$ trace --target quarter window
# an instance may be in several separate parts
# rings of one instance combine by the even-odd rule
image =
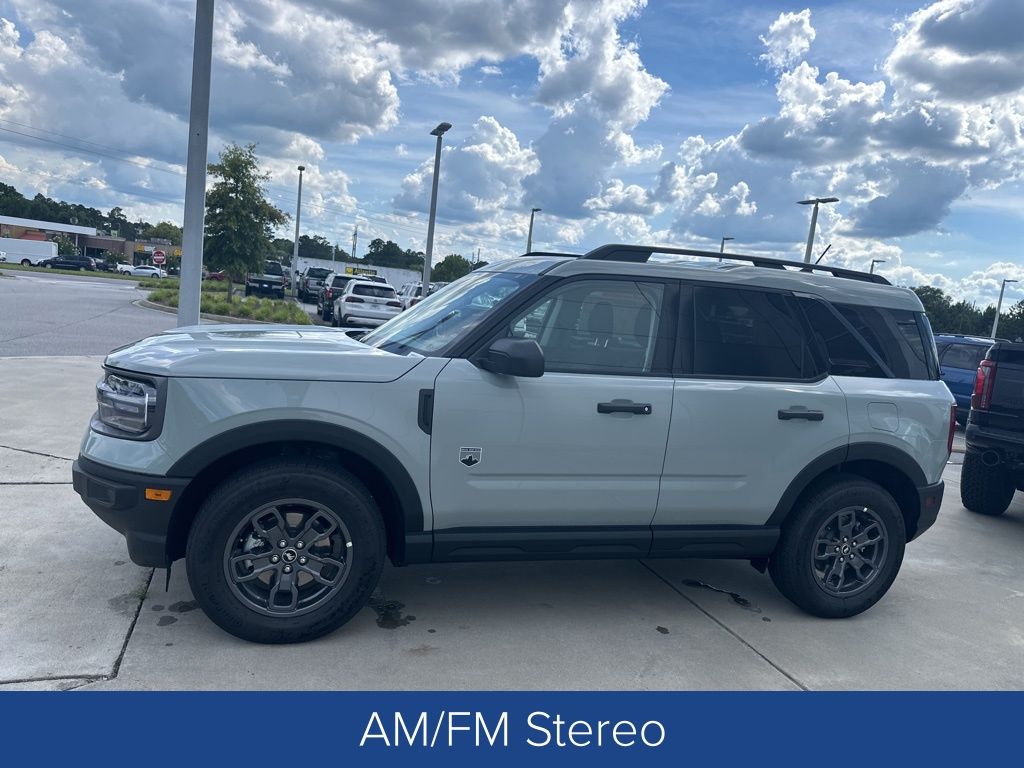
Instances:
[[[546,371],[553,372],[624,375],[637,375],[655,372],[664,367],[656,360],[665,288],[661,283],[612,280],[580,280],[559,286],[513,319],[506,330],[510,337],[535,339],[544,351]]]
[[[810,379],[820,375],[819,366],[815,363],[800,321],[790,298],[783,293],[703,286],[694,288],[694,327],[693,371],[694,375],[789,379]]]
[[[799,302],[805,314],[814,339],[828,359],[828,370],[832,375],[880,378],[888,377],[867,349],[825,303],[817,300],[800,298]]]
[[[862,336],[892,372],[896,379],[933,379],[929,369],[929,360],[915,312],[907,310],[888,309],[861,305],[836,304],[836,309]]]

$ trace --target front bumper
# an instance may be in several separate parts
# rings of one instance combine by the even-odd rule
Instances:
[[[149,567],[167,567],[170,563],[167,544],[172,518],[190,481],[186,478],[169,478],[120,470],[80,457],[72,466],[73,487],[90,509],[104,522],[125,536],[130,558],[137,565]],[[169,491],[170,495],[166,502],[146,499],[146,489]]]
[[[914,540],[935,523],[941,506],[944,492],[944,481],[939,481],[938,483],[917,488],[919,499],[919,512],[916,529],[908,532],[908,541]]]

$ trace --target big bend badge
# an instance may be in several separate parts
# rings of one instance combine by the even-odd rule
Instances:
[[[473,467],[480,463],[482,459],[482,448],[478,447],[460,447],[459,458],[460,463],[467,467]]]

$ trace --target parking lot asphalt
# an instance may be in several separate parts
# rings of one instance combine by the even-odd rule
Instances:
[[[1024,688],[1024,589],[1019,562],[1024,543],[1024,493],[1003,518],[991,519],[968,514],[959,503],[959,465],[946,468],[947,492],[937,525],[909,547],[902,572],[887,597],[867,613],[846,621],[825,621],[804,615],[778,595],[770,581],[743,562],[695,560],[500,563],[388,568],[372,604],[338,632],[309,644],[285,647],[247,644],[221,632],[196,608],[181,563],[175,565],[167,592],[163,574],[131,565],[122,538],[95,518],[70,488],[70,465],[93,407],[93,386],[99,371],[100,357],[0,358],[0,508],[6,513],[7,533],[0,540],[0,690],[26,688],[179,689],[920,689]]]
[[[148,295],[134,281],[110,279],[92,275],[75,276],[26,272],[0,269],[0,356],[105,354],[111,349],[175,326],[176,316],[133,306],[133,302]]]

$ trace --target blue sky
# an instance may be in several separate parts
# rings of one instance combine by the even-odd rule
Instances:
[[[358,221],[363,244],[379,236],[423,248],[435,124],[444,119],[455,126],[444,139],[436,259],[453,251],[495,260],[523,250],[529,207],[539,205],[534,247],[578,251],[608,241],[641,241],[715,248],[721,235],[735,236],[735,249],[800,257],[809,213],[794,202],[806,196],[836,194],[842,201],[822,214],[817,251],[832,243],[827,260],[864,269],[873,257],[887,259],[879,270],[899,284],[934,284],[970,300],[993,301],[1002,276],[1024,278],[1018,254],[1024,211],[1024,8],[1020,0],[844,1],[788,4],[763,0],[452,0],[442,6],[422,0],[218,0],[210,156],[227,142],[254,143],[272,176],[270,199],[292,214],[298,163],[306,165],[302,228],[347,245]],[[108,208],[118,204],[133,216],[180,221],[192,27],[192,0],[131,0],[129,14],[120,0],[0,0],[0,176],[21,189]]]

